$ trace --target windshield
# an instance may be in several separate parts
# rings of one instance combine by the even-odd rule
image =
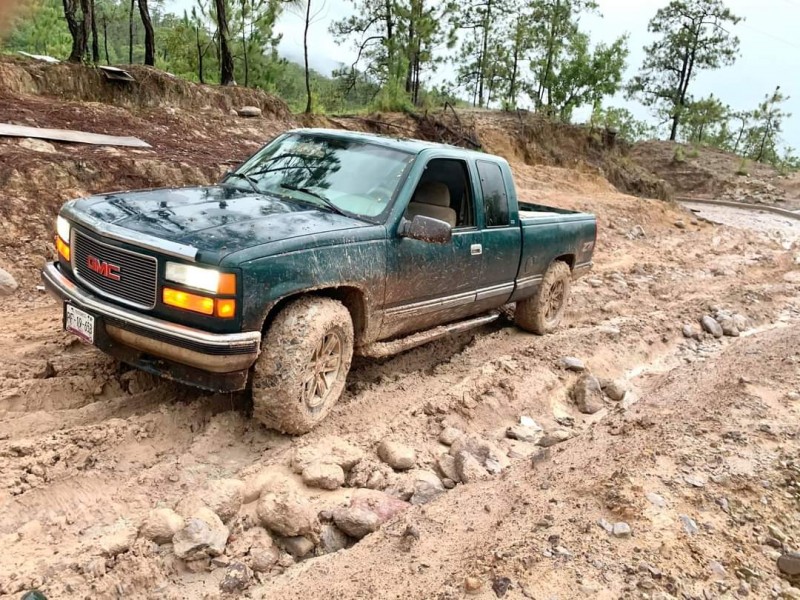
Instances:
[[[262,193],[271,193],[316,205],[323,209],[375,220],[387,209],[413,155],[374,144],[313,134],[289,134],[270,143],[229,176],[226,182],[243,189],[253,189]]]

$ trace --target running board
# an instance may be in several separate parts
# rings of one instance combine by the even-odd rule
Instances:
[[[437,327],[410,335],[406,337],[386,342],[375,342],[358,348],[357,354],[371,358],[381,358],[394,355],[432,341],[488,324],[496,320],[501,316],[501,312],[493,312],[475,318]]]

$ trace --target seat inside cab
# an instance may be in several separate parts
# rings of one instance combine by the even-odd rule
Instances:
[[[428,163],[405,213],[406,219],[413,220],[414,216],[421,215],[446,222],[453,228],[474,226],[474,215],[470,181],[466,164],[463,160],[449,159],[433,159]]]

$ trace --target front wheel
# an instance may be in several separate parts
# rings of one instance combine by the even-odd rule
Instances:
[[[514,320],[519,327],[527,331],[541,335],[553,332],[561,322],[567,303],[571,286],[571,272],[569,266],[562,261],[555,261],[548,268],[535,295],[517,303]]]
[[[353,356],[354,336],[352,320],[346,307],[334,299],[310,296],[301,298],[286,306],[277,316],[264,336],[261,353],[255,365],[252,380],[253,416],[268,427],[290,434],[302,434],[309,431],[325,418],[342,394]]]

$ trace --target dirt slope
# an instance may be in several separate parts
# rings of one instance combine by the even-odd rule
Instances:
[[[0,299],[0,552],[0,598],[18,598],[22,591],[38,586],[51,598],[463,598],[469,591],[482,598],[633,598],[800,597],[779,574],[776,556],[798,548],[798,413],[800,402],[800,253],[793,231],[772,238],[745,228],[718,227],[670,204],[620,195],[595,171],[512,161],[521,195],[554,205],[596,211],[600,225],[594,273],[575,284],[565,326],[556,334],[536,338],[505,322],[381,361],[356,361],[342,402],[318,429],[300,439],[280,435],[251,422],[246,394],[209,395],[129,371],[62,332],[58,305],[35,290],[37,265],[47,253],[48,219],[58,200],[98,186],[131,185],[126,177],[144,158],[126,151],[107,159],[104,150],[53,145],[55,152],[36,152],[14,144],[0,145],[0,172],[18,205],[0,248],[0,266],[8,267],[22,282],[16,295]],[[221,158],[248,152],[261,136],[286,125],[282,118],[246,121],[215,111],[120,109],[71,101],[55,104],[34,94],[19,96],[13,107],[45,125],[90,116],[112,133],[131,127],[146,135],[146,117],[162,116],[144,180],[158,164],[171,184],[203,179],[219,168],[213,153],[192,152],[193,144],[211,143]],[[414,499],[419,471],[434,476],[449,447],[438,440],[446,427],[458,428],[492,451],[492,468],[421,505],[397,504],[397,498]],[[197,503],[209,504],[226,520],[220,557],[179,558],[180,544],[151,542],[146,527],[153,508],[171,508],[187,518],[202,512]],[[333,515],[365,492],[366,485],[385,491],[380,506],[404,509],[380,529],[339,552],[320,555]],[[348,463],[346,485],[330,491],[306,485],[292,469],[300,457],[334,442],[360,458]],[[302,561],[291,558],[305,542],[266,531],[258,496],[272,493],[297,499],[293,525],[309,516],[316,528],[304,538],[316,546]],[[582,376],[560,366],[563,356],[578,357],[597,377],[615,379],[627,392],[622,402],[602,399],[602,409],[591,415],[581,412],[570,394]],[[744,336],[719,338],[700,333],[698,322],[712,306],[744,316]],[[535,420],[551,436],[570,438],[547,448],[505,437],[522,416]],[[387,438],[415,450],[415,472],[395,471],[378,458],[377,446]],[[631,537],[614,537],[596,524],[601,519],[630,526]],[[78,180],[78,165],[86,165],[92,174]],[[187,166],[176,167],[173,156],[183,153]],[[220,502],[221,488],[239,490]],[[40,215],[40,221],[27,224],[24,215]],[[682,335],[687,323],[696,339]]]

